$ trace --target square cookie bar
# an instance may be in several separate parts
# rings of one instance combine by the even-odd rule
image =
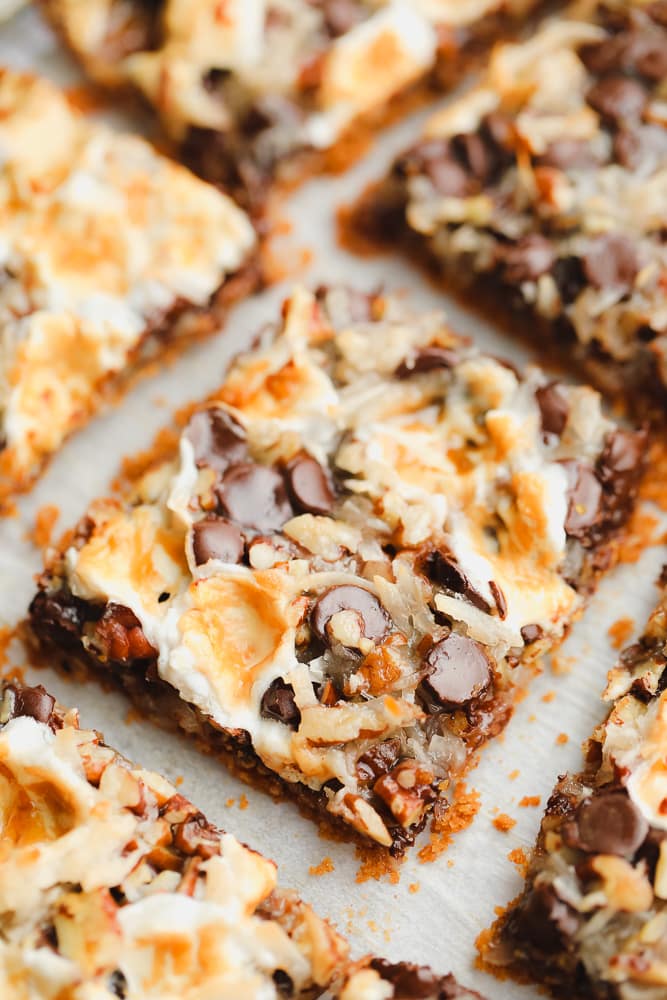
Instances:
[[[662,597],[639,642],[626,649],[610,674],[605,700],[613,704],[608,715],[587,744],[584,769],[580,774],[561,777],[548,803],[525,890],[500,921],[485,956],[491,962],[528,975],[551,988],[556,995],[579,1000],[653,1000],[667,995],[667,821],[666,817],[667,693],[665,687],[667,656],[667,597],[664,578]]]
[[[201,1000],[205,997],[267,1000],[319,997],[327,987],[342,1000],[479,997],[457,986],[452,976],[438,977],[425,968],[368,958],[350,965],[347,942],[294,893],[277,887],[275,865],[213,825],[161,775],[137,767],[104,743],[99,732],[79,728],[78,712],[61,707],[44,689],[9,683],[0,687],[0,994],[4,1000],[143,1000],[172,997],[181,1000]]]
[[[220,390],[194,411],[171,454],[148,470],[124,499],[97,502],[49,566],[30,609],[32,629],[72,670],[77,663],[126,689],[145,713],[162,725],[179,726],[300,802],[318,818],[331,817],[400,855],[433,813],[444,815],[450,783],[464,772],[477,748],[506,725],[524,663],[560,641],[614,554],[614,539],[630,513],[642,464],[644,434],[620,429],[601,412],[599,394],[587,387],[559,385],[534,368],[524,376],[452,332],[440,312],[416,313],[397,298],[335,288],[295,292],[285,304],[281,322],[263,345],[234,364]]]
[[[218,329],[226,306],[253,287],[257,277],[253,257],[256,237],[248,219],[226,196],[160,155],[144,140],[93,124],[70,106],[64,94],[44,79],[0,69],[0,200],[2,279],[0,286],[0,495],[26,487],[72,431],[83,424],[139,367],[159,357],[169,345]]]
[[[348,0],[257,0],[165,0],[151,4],[133,0],[43,0],[41,6],[91,78],[106,85],[140,94],[152,107],[190,165],[208,179],[221,184],[245,204],[262,205],[269,184],[277,178],[291,182],[322,165],[321,154],[347,139],[347,156],[359,145],[361,123],[371,124],[387,114],[391,100],[428,79],[439,87],[456,79],[492,38],[518,25],[542,0]]]
[[[576,359],[604,390],[664,402],[667,383],[667,112],[667,3],[663,0],[583,0],[568,10],[568,16],[550,20],[525,43],[497,47],[479,86],[435,115],[426,126],[422,139],[396,161],[389,178],[365,196],[352,221],[371,237],[398,244],[430,264],[445,279],[517,326],[531,339],[557,345],[568,359]]]

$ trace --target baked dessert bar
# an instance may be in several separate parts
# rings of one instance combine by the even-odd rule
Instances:
[[[326,151],[350,136],[358,147],[360,121],[370,122],[387,113],[389,101],[427,78],[439,87],[455,79],[491,38],[518,25],[541,0],[418,0],[410,3],[387,0],[238,0],[221,5],[215,0],[165,0],[148,4],[139,0],[42,0],[41,6],[91,78],[106,85],[139,93],[151,105],[188,163],[208,179],[220,183],[246,205],[262,205],[268,185],[277,177],[291,182],[320,165],[312,153]]]
[[[620,429],[601,413],[599,396],[591,388],[560,385],[534,369],[524,376],[452,332],[440,313],[415,313],[398,298],[337,287],[296,291],[284,305],[281,324],[259,349],[235,362],[220,390],[194,411],[172,455],[148,470],[125,499],[97,502],[48,568],[30,610],[32,629],[72,670],[76,664],[119,683],[158,724],[179,726],[297,799],[319,818],[333,817],[398,855],[412,842],[434,809],[439,816],[447,809],[447,788],[465,769],[476,749],[502,729],[510,714],[520,666],[560,641],[615,551],[613,540],[628,518],[641,468],[644,434]]]
[[[145,1000],[174,997],[185,1000],[207,997],[263,1000],[317,997],[328,987],[343,1000],[386,1000],[393,997],[478,997],[456,986],[451,976],[439,978],[426,969],[368,958],[350,967],[347,942],[293,893],[277,887],[275,865],[213,825],[162,776],[134,766],[105,743],[99,733],[79,728],[77,711],[64,709],[43,688],[4,683],[0,691],[0,992],[4,1000]]]
[[[90,122],[70,106],[64,94],[43,79],[0,69],[0,199],[2,278],[0,289],[0,492],[25,487],[71,431],[83,424],[109,394],[143,364],[160,356],[167,346],[218,328],[225,307],[256,284],[255,235],[248,218],[227,198],[180,166],[157,154],[146,141]]]
[[[667,907],[667,864],[665,762],[667,751],[665,668],[667,661],[667,593],[663,579],[661,599],[639,642],[626,649],[610,675],[604,699],[612,704],[608,715],[586,746],[584,770],[579,774],[561,777],[549,801],[526,886],[521,896],[499,923],[487,959],[527,973],[563,997],[608,1000],[653,1000],[667,995]]]
[[[363,198],[352,218],[363,231],[425,257],[440,274],[478,301],[487,301],[496,315],[504,313],[530,337],[560,346],[569,359],[577,359],[603,389],[652,396],[664,404],[667,381],[667,246],[665,235],[667,192],[667,3],[663,0],[584,0],[568,9],[568,16],[550,20],[528,41],[496,48],[480,85],[433,116],[421,140],[395,162],[391,176]]]

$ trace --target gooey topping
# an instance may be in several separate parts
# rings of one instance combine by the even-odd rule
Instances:
[[[126,608],[112,613],[115,622],[128,613],[142,625],[158,675],[219,726],[246,729],[259,758],[287,781],[300,781],[319,793],[330,811],[396,850],[423,825],[440,781],[460,773],[470,749],[484,738],[489,717],[503,714],[519,657],[558,640],[581,601],[586,550],[608,537],[628,510],[640,466],[641,439],[618,429],[600,413],[600,398],[591,390],[552,383],[535,370],[524,377],[455,336],[437,314],[415,315],[393,299],[332,289],[314,295],[298,290],[284,307],[284,326],[270,345],[237,361],[215,400],[192,416],[182,435],[178,460],[158,466],[139,484],[132,506],[94,511],[91,536],[67,552],[67,583],[74,597]],[[111,648],[107,615],[83,626],[85,645],[99,660],[120,662]]]
[[[86,120],[68,104],[66,96],[48,82],[4,69],[0,75],[0,214],[3,236],[1,256],[4,273],[0,303],[0,434],[5,450],[3,461],[17,478],[28,475],[98,403],[102,379],[124,369],[146,332],[159,325],[177,304],[204,308],[229,274],[243,263],[256,241],[247,217],[225,196],[153,150],[149,144],[137,137],[115,133]]]
[[[5,686],[0,707],[0,985],[4,1000],[34,1000],[37,996],[61,1000],[111,1000],[120,996],[197,1000],[205,995],[277,1000],[285,983],[297,995],[323,990],[347,957],[344,942],[304,904],[276,889],[275,866],[214,827],[162,777],[133,767],[103,743],[98,733],[78,729],[76,713],[65,713],[43,689]]]

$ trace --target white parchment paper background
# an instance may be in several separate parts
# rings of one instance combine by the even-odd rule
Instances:
[[[92,686],[82,690],[43,670],[37,677],[63,701],[80,706],[83,724],[103,729],[109,742],[145,765],[184,779],[181,788],[216,822],[279,862],[283,884],[293,886],[352,937],[357,954],[370,950],[390,957],[425,962],[443,972],[451,969],[461,980],[497,1000],[538,997],[537,991],[492,979],[473,969],[475,937],[494,919],[494,908],[517,894],[522,880],[507,856],[512,849],[532,845],[542,808],[519,808],[521,797],[539,795],[543,806],[556,775],[580,763],[579,746],[603,712],[597,697],[614,657],[606,631],[618,617],[633,616],[639,628],[654,601],[654,581],[667,552],[653,547],[633,566],[623,566],[607,579],[559,655],[573,665],[569,673],[556,676],[547,665],[518,709],[505,735],[486,750],[469,783],[481,793],[481,809],[475,821],[436,862],[425,866],[412,859],[402,866],[400,883],[354,881],[359,865],[352,846],[321,840],[314,827],[287,804],[278,804],[231,778],[220,764],[195,752],[185,740],[127,720],[128,704],[121,698]],[[13,624],[25,614],[42,557],[26,537],[39,507],[48,502],[60,507],[59,531],[73,524],[94,497],[105,493],[123,455],[146,447],[174,408],[213,389],[221,380],[230,353],[241,348],[260,325],[273,318],[290,283],[273,288],[236,308],[223,335],[202,344],[160,375],[140,384],[121,406],[98,419],[64,448],[30,497],[20,500],[18,517],[0,522],[0,624]],[[363,289],[378,286],[407,289],[418,305],[444,304],[459,330],[473,333],[484,347],[520,361],[528,354],[494,329],[468,316],[423,281],[400,257],[363,260],[351,257],[336,246],[333,222],[335,207],[352,199],[417,133],[423,113],[386,134],[366,160],[343,178],[316,180],[304,188],[284,207],[295,228],[289,239],[293,247],[311,247],[315,258],[303,281],[347,282]],[[36,13],[28,9],[0,30],[0,63],[33,69],[69,86],[80,81],[77,72]],[[491,823],[497,811],[509,813],[518,823],[509,833],[499,833]],[[316,878],[307,871],[329,856],[336,870]],[[120,115],[112,115],[113,124],[142,126]],[[570,737],[566,745],[555,742],[563,731]],[[240,794],[247,795],[247,808],[238,808]],[[557,692],[551,701],[541,700],[550,691]]]

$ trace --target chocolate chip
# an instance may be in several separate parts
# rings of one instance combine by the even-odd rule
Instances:
[[[648,823],[624,791],[595,794],[581,803],[572,822],[563,831],[563,835],[569,844],[589,853],[610,854],[631,857],[642,844],[649,830]]]
[[[42,685],[31,687],[10,684],[5,688],[5,692],[11,692],[12,700],[10,711],[10,718],[23,717],[31,717],[41,723],[48,723],[51,718],[55,704],[55,699],[45,689]]]
[[[491,665],[486,653],[481,645],[468,637],[452,632],[431,647],[425,658],[425,662],[430,672],[423,682],[428,693],[434,697],[445,707],[459,707],[465,705],[483,693],[491,682]]]
[[[322,515],[330,513],[334,502],[334,493],[328,478],[322,466],[311,456],[304,454],[293,458],[285,469],[285,479],[290,500],[297,511],[301,513],[309,513]]]
[[[400,178],[408,178],[415,175],[425,175],[431,182],[438,193],[448,197],[466,197],[472,190],[471,179],[467,171],[454,156],[450,142],[444,139],[426,140],[416,145],[396,161],[394,171]]]
[[[362,635],[377,643],[386,636],[391,626],[391,619],[379,600],[370,592],[364,588],[353,585],[333,586],[321,594],[312,609],[310,616],[311,627],[316,636],[326,643],[330,643],[329,624],[332,617],[342,611],[353,611],[359,616]]]
[[[246,457],[247,449],[245,429],[225,410],[212,408],[207,410],[200,410],[191,417],[184,434],[193,446],[197,467],[209,466],[221,475],[231,465],[241,461]]]
[[[196,565],[202,565],[211,559],[217,559],[226,563],[238,564],[242,559],[244,550],[244,538],[239,528],[227,520],[217,517],[209,516],[193,524],[192,532],[192,545]]]
[[[544,432],[560,436],[565,428],[569,413],[569,404],[567,398],[560,390],[558,382],[552,382],[535,390],[535,395],[541,414],[541,427]]]
[[[565,305],[572,304],[586,285],[586,279],[581,260],[573,255],[567,257],[559,257],[555,262],[552,269],[552,274],[562,301]]]
[[[465,596],[470,603],[486,613],[490,613],[491,607],[482,595],[477,591],[472,583],[463,571],[453,555],[449,550],[442,548],[428,553],[422,564],[422,568],[430,580],[457,594]]]
[[[295,994],[294,982],[286,971],[278,969],[273,972],[272,978],[276,987],[278,995],[281,997],[292,998]]]
[[[664,128],[649,124],[634,124],[620,129],[615,133],[613,141],[613,148],[616,158],[622,165],[634,170],[643,164],[649,164],[667,155],[667,133]]]
[[[127,997],[128,985],[127,980],[121,969],[116,969],[111,972],[108,981],[109,991],[116,997],[122,1000]]]
[[[260,711],[262,717],[278,721],[294,729],[298,728],[301,718],[301,714],[295,702],[294,690],[291,684],[285,682],[282,678],[278,677],[270,685],[262,697]]]
[[[591,167],[597,165],[598,159],[588,142],[581,140],[566,137],[555,140],[547,146],[544,152],[536,158],[536,164],[543,166],[547,166],[562,170]]]
[[[388,773],[397,763],[401,750],[401,744],[400,739],[394,738],[372,746],[358,758],[356,769],[358,778],[364,782],[373,782],[383,775]]]
[[[579,919],[576,911],[560,898],[552,885],[548,883],[535,883],[528,894],[524,903],[515,913],[510,924],[512,936],[519,940],[525,940],[540,950],[547,953],[561,950],[564,944],[575,935],[579,927]]]
[[[605,440],[605,446],[597,462],[596,473],[604,489],[605,524],[611,528],[619,526],[627,517],[637,492],[639,481],[643,472],[647,437],[646,431],[628,431],[619,429],[608,434]]]
[[[405,379],[414,374],[428,373],[440,369],[451,369],[459,363],[460,357],[456,351],[436,344],[420,347],[397,367],[394,374],[397,379]]]
[[[498,167],[498,160],[494,147],[486,143],[478,131],[455,136],[452,141],[452,148],[455,154],[470,174],[482,184],[488,183]]]
[[[569,479],[568,496],[569,500],[567,513],[564,527],[567,534],[584,542],[588,539],[590,530],[598,518],[602,496],[602,486],[591,467],[575,460],[566,460],[561,463],[565,468]]]
[[[602,117],[613,123],[622,123],[630,119],[639,118],[644,109],[648,96],[646,90],[639,82],[620,75],[606,76],[594,85],[587,94],[587,101]]]
[[[514,244],[507,245],[500,251],[499,256],[504,268],[504,277],[507,282],[516,284],[526,281],[534,281],[551,269],[555,260],[555,254],[553,246],[550,240],[538,233],[534,233],[523,237]]]
[[[639,261],[634,243],[630,238],[620,233],[606,233],[598,236],[591,240],[587,250],[583,257],[583,266],[586,277],[595,288],[616,287],[630,289],[639,270]]]
[[[223,480],[216,488],[216,493],[222,513],[239,525],[262,532],[278,531],[293,515],[282,476],[275,468],[247,462],[232,466],[225,474]]]
[[[529,645],[535,642],[543,636],[544,632],[541,626],[537,624],[529,624],[521,627],[520,632],[523,640],[526,645]]]
[[[481,1000],[480,996],[461,987],[452,975],[438,976],[430,968],[406,962],[391,963],[383,959],[375,958],[370,961],[370,967],[386,982],[390,983],[394,989],[392,995],[398,1000]]]

